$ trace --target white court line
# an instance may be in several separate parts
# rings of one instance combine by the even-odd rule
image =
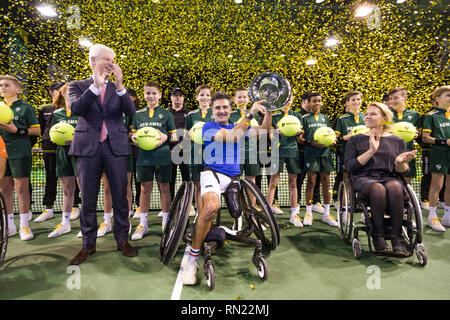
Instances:
[[[180,300],[183,284],[181,276],[183,269],[183,265],[187,262],[188,256],[189,256],[191,247],[187,244],[184,254],[180,267],[179,271],[174,287],[170,300]]]

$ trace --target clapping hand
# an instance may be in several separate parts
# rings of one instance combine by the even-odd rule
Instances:
[[[106,64],[104,65],[101,63],[96,63],[94,60],[93,65],[93,74],[94,86],[99,89],[100,89],[103,84],[104,84],[108,74],[106,71],[106,68],[111,68],[110,64]]]
[[[115,82],[114,82],[117,91],[121,91],[124,89],[123,82],[123,75],[122,70],[118,65],[114,64],[112,64],[113,69],[113,73],[115,77]]]
[[[370,131],[370,135],[369,140],[370,150],[375,153],[378,150],[380,142],[381,136],[375,136],[376,129],[371,129]]]
[[[416,158],[417,150],[412,150],[414,151],[405,152],[398,155],[395,160],[397,164],[406,163],[407,163],[411,161],[412,159]]]

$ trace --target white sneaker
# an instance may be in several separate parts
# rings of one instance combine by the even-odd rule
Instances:
[[[35,218],[34,222],[38,223],[43,222],[49,219],[54,218],[54,216],[53,209],[44,209],[42,213],[36,218]]]
[[[21,228],[19,232],[21,240],[26,241],[30,240],[34,238],[34,236],[29,226],[25,226]]]
[[[134,216],[133,214],[133,219],[140,219],[140,207],[137,207]]]
[[[312,211],[322,214],[324,213],[324,207],[320,204],[322,203],[317,203],[312,205]]]
[[[192,285],[196,284],[196,275],[198,267],[198,263],[196,261],[188,259],[186,263],[182,265],[182,271],[181,276],[183,284],[188,285]]]
[[[60,236],[71,231],[71,228],[70,224],[68,224],[64,225],[60,223],[56,227],[48,236],[48,238],[55,238]]]
[[[191,205],[189,216],[195,216],[196,214],[196,212],[193,205]]]
[[[77,238],[82,238],[82,231],[80,230],[77,234]]]
[[[421,201],[420,204],[421,208],[424,210],[430,211],[429,210],[429,203],[426,199],[425,201]]]
[[[71,212],[70,219],[71,221],[74,220],[78,219],[80,215],[80,209],[75,207],[74,207]]]
[[[308,225],[312,225],[313,219],[313,217],[311,213],[306,213],[304,218],[303,220],[303,224],[304,226]]]
[[[322,219],[322,222],[326,223],[331,226],[333,227],[337,227],[338,225],[338,224],[335,218],[330,214],[328,215],[327,216],[327,217]]]
[[[442,225],[437,217],[436,217],[432,219],[428,219],[428,224],[426,225],[435,231],[443,232],[447,230]]]
[[[97,233],[97,237],[102,237],[107,233],[111,232],[111,224],[105,223],[107,222],[102,222],[99,228]]]
[[[299,214],[293,214],[295,215],[291,215],[290,219],[290,223],[292,223],[295,227],[302,228],[303,226],[301,219],[298,215]]]
[[[446,216],[445,214],[442,220],[442,225],[446,227],[450,227],[450,216],[448,213]]]
[[[146,226],[144,227],[143,225],[139,224],[136,229],[131,238],[131,240],[138,240],[142,239],[144,234],[148,233],[148,226]]]
[[[277,204],[273,204],[272,209],[273,213],[278,215],[282,215],[284,213]]]
[[[14,223],[13,225],[12,223],[12,227],[11,225],[8,225],[8,238],[13,236],[17,234],[17,228]]]

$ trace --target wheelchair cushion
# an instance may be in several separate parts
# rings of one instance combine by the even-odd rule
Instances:
[[[226,231],[222,228],[217,227],[213,227],[209,232],[206,237],[204,242],[215,241],[218,243],[218,248],[223,246],[224,243],[226,239]]]

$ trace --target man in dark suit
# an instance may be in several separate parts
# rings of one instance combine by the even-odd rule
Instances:
[[[83,237],[83,243],[81,251],[72,259],[71,264],[77,265],[85,261],[87,257],[96,252],[97,227],[96,208],[103,168],[105,168],[111,188],[114,212],[114,234],[117,244],[117,248],[126,256],[131,257],[136,255],[136,250],[128,244],[128,232],[129,228],[127,194],[127,157],[131,151],[126,128],[123,121],[123,115],[131,116],[135,115],[135,107],[122,83],[123,76],[121,68],[114,63],[115,54],[113,50],[103,45],[96,44],[90,49],[89,60],[93,73],[92,77],[85,80],[71,82],[69,89],[69,94],[72,112],[79,116],[69,154],[77,157],[78,171],[82,194],[82,206],[80,218],[80,225]],[[115,81],[108,81],[109,77],[114,74]]]

